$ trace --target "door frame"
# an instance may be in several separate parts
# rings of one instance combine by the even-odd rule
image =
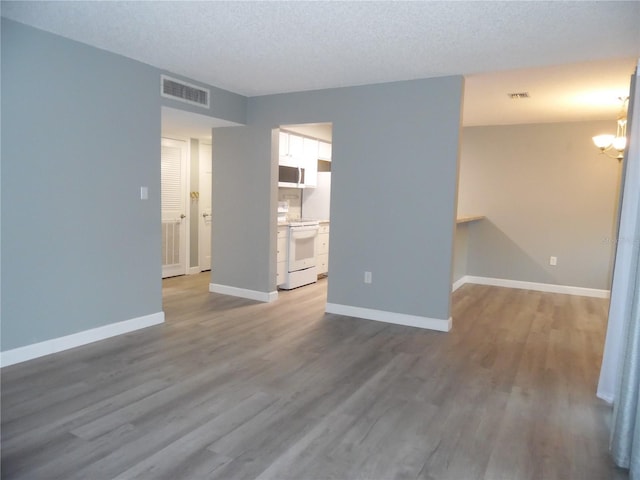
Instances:
[[[213,219],[210,217],[210,232],[208,245],[203,242],[201,223],[201,219],[204,212],[200,201],[200,197],[198,197],[198,216],[197,220],[198,224],[198,271],[196,273],[211,270],[212,266],[211,249],[212,251],[211,237],[213,229]],[[208,146],[210,151],[209,166],[211,171],[207,178],[210,183],[209,188],[209,212],[211,215],[212,207],[212,190],[213,170],[212,165],[213,143],[212,141],[206,142],[202,140],[199,140],[198,149],[198,180],[199,184],[198,189],[198,193],[202,192],[202,187],[201,183],[203,175],[201,170],[202,162],[202,154],[201,147],[204,145]],[[204,244],[209,250],[209,266],[203,269],[202,254]]]

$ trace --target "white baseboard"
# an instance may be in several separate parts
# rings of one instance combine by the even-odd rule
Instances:
[[[454,285],[455,289],[467,283],[496,286],[509,288],[524,289],[545,292],[591,297],[600,298],[609,298],[610,290],[604,290],[580,287],[563,285],[541,283],[504,279],[487,277],[471,276],[467,275],[458,280]]]
[[[239,288],[225,285],[210,283],[209,286],[209,291],[213,293],[217,293],[249,299],[268,303],[277,300],[278,296],[277,291],[269,292],[263,292]]]
[[[4,367],[66,350],[137,330],[162,323],[164,322],[164,312],[157,313],[148,315],[95,328],[37,343],[5,351],[0,353],[0,366]]]
[[[470,283],[467,280],[467,276],[463,276],[452,284],[452,293],[455,292],[455,291],[466,283]]]
[[[197,267],[189,267],[187,273],[188,275],[192,275],[201,273],[201,270],[199,266]]]
[[[438,319],[399,313],[378,310],[331,303],[327,303],[325,310],[327,313],[331,313],[395,324],[447,332],[451,330],[452,324],[452,319]]]

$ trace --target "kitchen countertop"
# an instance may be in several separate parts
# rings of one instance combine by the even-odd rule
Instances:
[[[296,221],[295,219],[284,222],[278,222],[277,225],[279,227],[284,227],[289,226],[291,222],[295,222]],[[317,221],[321,224],[329,223],[331,222],[327,219],[321,219]]]

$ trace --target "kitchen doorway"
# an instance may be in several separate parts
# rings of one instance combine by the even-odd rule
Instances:
[[[288,290],[314,283],[320,277],[326,277],[329,273],[329,251],[332,160],[332,123],[311,123],[309,124],[283,125],[279,126],[278,161],[278,231],[276,285],[280,290]],[[295,248],[294,236],[297,231],[305,228],[316,232],[313,243],[313,251],[306,253],[308,258],[298,260],[300,250]]]

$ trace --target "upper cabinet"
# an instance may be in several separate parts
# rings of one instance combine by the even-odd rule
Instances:
[[[303,154],[305,173],[305,187],[317,187],[317,173],[318,151],[318,141],[310,138],[303,138]]]
[[[331,143],[326,142],[322,141],[318,141],[318,159],[327,161],[331,161],[332,150],[332,146]]]
[[[300,136],[292,134],[289,134],[289,143],[288,141],[289,154],[291,157],[301,159],[304,155],[304,138]]]
[[[302,160],[302,150],[303,146],[302,137],[285,132],[280,132],[280,150],[279,154],[280,160],[278,164],[297,168]]]
[[[279,186],[298,188],[316,187],[317,183],[317,162],[320,157],[319,152],[319,143],[324,143],[329,146],[330,151],[331,145],[312,138],[302,136],[287,132],[281,131],[279,135]]]

